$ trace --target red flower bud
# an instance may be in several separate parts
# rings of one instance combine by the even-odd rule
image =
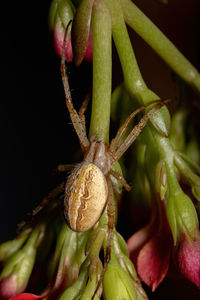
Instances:
[[[200,288],[200,233],[196,240],[193,240],[188,237],[185,233],[183,233],[179,247],[175,255],[175,263],[178,267],[178,268],[182,275],[192,282]]]
[[[60,25],[59,23],[55,24],[55,25],[53,33],[54,45],[56,53],[61,57],[62,55],[63,44],[64,36],[64,30]],[[66,39],[65,50],[65,57],[67,62],[71,62],[73,58],[73,55],[71,41],[71,37],[68,35]]]

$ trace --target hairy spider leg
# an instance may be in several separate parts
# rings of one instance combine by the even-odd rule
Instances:
[[[64,182],[62,182],[55,188],[51,191],[50,191],[48,195],[44,197],[38,206],[33,209],[30,215],[28,215],[27,220],[22,221],[18,226],[17,229],[17,233],[19,234],[24,230],[27,225],[32,225],[34,217],[38,214],[45,210],[45,208],[48,209],[47,207],[48,203],[53,201],[54,206],[52,207],[53,211],[57,204],[56,201],[63,192],[64,186]],[[51,206],[49,209],[51,210]]]
[[[109,174],[113,176],[119,181],[120,181],[120,182],[127,191],[130,191],[131,190],[131,186],[127,183],[123,176],[121,175],[117,172],[112,169],[110,169]]]
[[[82,116],[80,119],[80,117],[76,110],[74,109],[72,101],[71,96],[68,79],[67,76],[65,60],[65,51],[66,39],[69,28],[71,21],[70,21],[67,26],[64,37],[62,53],[61,64],[61,70],[62,80],[64,88],[66,103],[72,122],[77,134],[81,146],[84,151],[89,145],[90,144],[86,134],[85,126],[83,125]]]
[[[120,141],[126,131],[128,126],[134,117],[139,113],[144,110],[149,106],[155,103],[158,103],[159,100],[154,100],[156,101],[151,101],[151,102],[140,107],[131,113],[126,119],[123,125],[121,126],[116,135],[115,138],[112,139],[110,146],[110,148],[109,148],[112,153],[114,153],[120,145]]]
[[[84,100],[79,110],[79,116],[83,127],[84,127],[86,133],[85,115],[84,114],[86,110],[91,97],[92,88],[90,87],[89,91],[88,91]],[[57,173],[66,172],[72,169],[77,165],[74,164],[61,164],[57,166],[56,171]]]
[[[73,169],[76,165],[77,164],[59,164],[56,169],[57,174],[58,173],[61,173],[69,171]]]
[[[148,121],[154,113],[158,110],[168,102],[172,100],[168,99],[163,101],[158,104],[144,115],[138,123],[138,124],[134,126],[134,127],[128,136],[125,140],[119,147],[116,151],[115,153],[112,153],[111,158],[111,164],[112,164],[120,159],[120,158],[126,151],[136,139],[138,137],[142,130],[146,125]]]
[[[85,112],[89,103],[92,93],[92,87],[90,87],[81,106],[79,110],[79,116],[81,120],[82,124],[85,129],[85,133],[86,131],[85,115]]]

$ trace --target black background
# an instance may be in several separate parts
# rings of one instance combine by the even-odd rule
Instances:
[[[0,114],[0,187],[0,242],[12,238],[15,232],[16,226],[24,217],[41,199],[59,181],[54,172],[58,163],[70,163],[74,149],[78,147],[77,138],[65,107],[64,96],[60,73],[60,60],[54,52],[51,42],[48,26],[48,12],[50,1],[5,1],[1,9],[2,18],[1,33],[1,47],[3,51],[1,58],[1,91]],[[169,0],[167,7],[152,0],[138,0],[134,2],[156,23],[195,66],[200,69],[199,43],[200,29],[200,5],[199,0]],[[177,96],[177,89],[171,79],[171,74],[169,69],[153,51],[135,34],[131,32],[135,50],[144,78],[153,90],[164,98]],[[70,67],[70,78],[74,102],[81,103],[83,93],[87,90],[91,77],[91,67],[85,62],[78,71]],[[115,54],[113,86],[121,79],[121,69],[116,67],[117,59]],[[174,282],[171,286],[171,291],[178,288],[182,298],[187,300],[189,296],[181,291],[184,285],[174,286]],[[173,292],[169,293],[168,299],[173,299]],[[197,299],[197,292],[194,291],[193,299]],[[164,300],[165,294],[161,294]]]

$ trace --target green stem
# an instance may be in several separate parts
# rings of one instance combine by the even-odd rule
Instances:
[[[195,88],[200,92],[200,76],[198,72],[194,67],[183,55],[165,35],[154,25],[148,17],[144,15],[144,14],[132,1],[128,0],[121,0],[121,4],[125,20],[125,22],[141,36],[145,41],[147,43],[154,49],[157,54],[161,56],[164,61],[184,80]]]
[[[150,102],[159,99],[159,96],[158,96],[146,86],[139,69],[129,36],[127,30],[124,20],[123,14],[121,9],[120,0],[109,0],[108,3],[109,9],[112,16],[112,32],[115,45],[117,49],[123,72],[125,86],[128,92],[142,105]],[[164,107],[158,111],[151,117],[151,121],[153,124],[162,135],[168,136],[169,127],[170,123],[170,117],[167,109]]]
[[[140,94],[140,92],[147,89],[147,87],[143,79],[137,64],[136,58],[132,49],[132,45],[130,40],[128,34],[121,9],[119,0],[110,0],[107,4],[109,7],[110,12],[112,16],[112,33],[122,67],[124,77],[126,86],[129,90],[134,91],[134,95]],[[159,99],[159,97],[156,98]]]
[[[112,67],[111,48],[111,20],[109,12],[107,8],[101,0],[96,0],[93,7],[92,18],[92,31],[93,53],[93,86],[92,105],[92,109],[90,127],[90,137],[95,133],[97,140],[109,142],[110,111],[111,95],[111,81],[112,77],[111,72]]]

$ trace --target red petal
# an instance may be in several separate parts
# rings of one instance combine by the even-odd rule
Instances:
[[[156,235],[147,243],[144,246],[139,253],[137,260],[137,271],[140,278],[145,283],[152,288],[153,292],[162,281],[165,277],[168,271],[171,252],[171,241],[170,237],[166,236],[163,231],[163,235]]]
[[[41,299],[45,297],[46,296],[38,296],[33,294],[27,293],[24,293],[20,294],[11,298],[8,299],[11,300],[30,300]]]
[[[141,229],[134,234],[129,238],[127,242],[127,246],[129,251],[131,260],[135,263],[139,252],[144,245],[145,244],[147,243],[150,238],[150,227],[149,225]]]

